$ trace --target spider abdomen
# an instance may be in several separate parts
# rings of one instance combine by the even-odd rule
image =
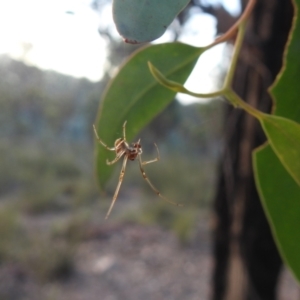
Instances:
[[[125,152],[123,151],[127,148],[126,147],[124,140],[121,138],[119,138],[115,141],[114,145],[117,156],[120,152]]]
[[[135,143],[132,143],[130,148],[129,146],[128,148],[128,158],[131,160],[135,160],[138,155],[142,154],[142,148],[140,143],[139,141]]]

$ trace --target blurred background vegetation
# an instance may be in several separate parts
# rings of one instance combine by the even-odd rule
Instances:
[[[1,227],[0,261],[12,260],[29,263],[32,249],[28,249],[28,257],[15,251],[28,245],[33,238],[37,240],[41,226],[32,227],[32,223],[45,222],[51,236],[48,242],[52,244],[51,240],[57,232],[53,227],[57,220],[70,219],[65,226],[74,226],[74,220],[84,223],[80,215],[95,214],[99,222],[103,222],[105,214],[118,180],[118,171],[112,178],[105,194],[99,191],[94,180],[93,151],[94,140],[92,128],[105,82],[91,82],[86,79],[78,79],[50,71],[43,71],[3,55],[0,59],[0,150],[1,156],[0,165]],[[183,241],[187,239],[193,229],[198,210],[207,208],[212,198],[216,163],[221,147],[222,104],[213,102],[183,106],[175,101],[162,113],[138,136],[142,138],[145,160],[156,155],[153,143],[158,143],[161,159],[158,163],[147,166],[146,170],[149,177],[162,193],[173,200],[184,204],[183,208],[173,207],[160,200],[143,180],[137,164],[129,163],[118,201],[111,216],[112,220],[133,221],[150,224],[159,224],[175,231]],[[56,249],[59,256],[57,263],[70,263],[60,261],[70,247],[69,241]],[[35,270],[43,273],[43,277],[51,277],[55,271],[44,266],[42,270]],[[42,243],[48,243],[44,236]],[[72,241],[78,240],[72,236]]]
[[[0,238],[0,271],[12,267],[18,277],[30,276],[42,284],[56,280],[69,278],[74,271],[76,249],[90,233],[92,229],[103,225],[105,216],[118,181],[119,168],[110,181],[105,192],[98,190],[94,176],[94,140],[92,125],[95,121],[101,95],[114,69],[134,48],[124,45],[99,29],[102,36],[106,34],[110,39],[109,65],[102,80],[97,82],[76,78],[51,71],[45,71],[5,55],[0,55]],[[184,207],[175,207],[159,199],[143,179],[136,161],[128,164],[118,200],[108,222],[115,224],[135,223],[150,226],[160,226],[175,233],[181,246],[187,245],[194,237],[196,224],[201,217],[207,213],[213,197],[217,163],[222,147],[223,102],[213,101],[183,106],[176,100],[139,134],[143,147],[143,156],[145,160],[153,158],[157,154],[153,142],[159,146],[161,161],[146,167],[147,175],[160,192],[173,201],[184,204]],[[2,282],[0,286],[0,299],[24,299],[8,289],[9,285]]]

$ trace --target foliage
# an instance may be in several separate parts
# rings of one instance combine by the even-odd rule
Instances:
[[[299,245],[295,245],[294,241],[300,241],[300,236],[296,229],[299,225],[300,216],[294,212],[299,212],[300,168],[300,145],[299,104],[298,100],[299,90],[299,19],[298,21],[300,1],[295,2],[294,34],[286,57],[286,69],[284,68],[272,90],[273,95],[278,104],[275,115],[265,114],[248,105],[232,90],[231,85],[245,32],[245,24],[256,1],[252,0],[236,24],[223,36],[210,45],[204,48],[195,48],[184,44],[176,43],[149,46],[135,53],[122,67],[107,89],[101,105],[97,126],[101,138],[111,145],[120,133],[122,124],[126,119],[128,123],[128,137],[131,138],[174,98],[176,92],[186,93],[201,98],[209,98],[224,95],[233,106],[241,108],[259,120],[268,139],[270,149],[261,150],[266,152],[257,154],[255,169],[257,173],[256,180],[279,247],[286,262],[293,271],[298,280],[300,280],[300,265],[296,262]],[[231,65],[221,90],[210,94],[203,94],[195,93],[186,89],[183,84],[201,54],[215,45],[228,39],[233,36],[237,29],[238,33]],[[98,145],[97,152],[97,175],[101,187],[105,184],[111,173],[105,163],[105,150]],[[292,188],[293,194],[289,200],[289,206],[278,205],[278,201],[290,194]],[[274,175],[268,168],[272,159],[274,163]],[[147,62],[151,72],[157,83],[150,76],[146,66]],[[278,174],[283,176],[279,191]],[[126,102],[121,98],[126,93]],[[285,90],[291,90],[286,97]],[[288,217],[293,210],[293,217]],[[291,235],[287,230],[294,231]],[[277,197],[273,197],[276,190]],[[161,88],[156,84],[160,82]]]
[[[52,221],[55,225],[61,217],[66,218],[73,210],[80,209],[83,205],[94,203],[98,196],[98,190],[93,180],[92,163],[92,136],[91,127],[92,121],[95,117],[95,105],[99,97],[101,85],[84,80],[76,79],[51,72],[45,72],[16,61],[0,56],[0,74],[2,79],[0,83],[0,156],[0,262],[2,275],[6,268],[20,270],[20,278],[39,283],[63,279],[73,274],[75,261],[74,256],[78,243],[75,238],[71,241],[67,236],[57,237],[52,231]],[[0,299],[4,289],[12,289],[3,283],[0,288]],[[3,299],[13,299],[5,295]],[[21,283],[17,280],[19,289]],[[21,298],[27,297],[22,294]]]
[[[188,4],[189,0],[167,0],[163,1],[157,0],[148,1],[144,0],[113,0],[113,15],[116,26],[121,36],[123,36],[126,42],[134,44],[151,41],[161,36],[176,16]]]
[[[204,50],[178,43],[170,43],[168,44],[149,46],[137,51],[135,55],[127,62],[112,81],[104,94],[99,112],[97,124],[97,130],[99,135],[107,144],[112,146],[114,142],[120,135],[124,121],[127,120],[126,132],[128,140],[131,140],[151,119],[165,108],[174,99],[175,93],[159,85],[148,71],[147,60],[152,59],[150,60],[160,65],[165,72],[171,76],[171,78],[180,82],[184,82],[193,68],[198,58],[198,55]],[[112,159],[114,154],[110,153],[107,158],[107,151],[99,145],[97,151],[99,151],[99,155],[97,155],[97,164],[99,184],[103,187],[112,173],[113,167],[106,166],[106,158]],[[115,115],[118,110],[118,116]]]
[[[63,240],[54,239],[54,237],[46,233],[40,234],[35,234],[31,231],[26,230],[20,219],[20,216],[12,206],[1,207],[0,214],[1,235],[0,246],[0,263],[15,263],[31,271],[34,276],[39,280],[46,281],[67,277],[72,273],[74,264],[74,244],[67,243]]]
[[[125,221],[133,221],[145,225],[158,225],[166,229],[171,230],[177,235],[179,243],[182,245],[188,244],[193,236],[197,222],[197,210],[190,207],[186,209],[182,208],[178,209],[171,208],[167,206],[162,202],[155,203],[151,202],[147,202],[143,207],[141,213],[128,213],[123,217]]]
[[[253,155],[256,178],[258,188],[262,202],[266,212],[280,251],[284,259],[293,271],[298,280],[300,281],[300,266],[298,254],[300,251],[300,246],[298,242],[300,239],[299,227],[300,223],[300,199],[299,178],[300,166],[299,168],[300,157],[299,153],[293,151],[293,149],[300,149],[299,140],[300,129],[296,129],[297,125],[290,126],[290,129],[294,128],[294,134],[299,136],[290,137],[289,140],[278,144],[282,147],[290,147],[288,158],[293,169],[284,168],[280,162],[279,157],[275,155],[276,151],[267,144],[255,151]],[[271,88],[270,92],[275,102],[274,110],[274,114],[279,117],[287,118],[296,122],[300,123],[300,105],[298,100],[300,92],[299,80],[300,76],[299,42],[300,38],[300,0],[294,1],[295,7],[295,16],[290,34],[290,38],[286,47],[283,67],[275,82]],[[274,138],[281,138],[279,133],[277,129],[274,133]],[[294,172],[294,179],[289,175]]]

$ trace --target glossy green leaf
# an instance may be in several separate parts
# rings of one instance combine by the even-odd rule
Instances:
[[[275,108],[274,114],[291,119],[299,123],[300,123],[300,53],[300,0],[294,0],[293,2],[295,6],[295,15],[292,28],[290,33],[290,37],[288,42],[288,46],[285,52],[285,56],[283,58],[283,66],[274,83],[269,90],[275,102],[274,108]]]
[[[261,124],[268,138],[268,140],[272,148],[286,169],[298,184],[300,188],[300,124],[288,119],[280,117],[274,115],[270,115],[264,114],[264,116],[261,120]]]
[[[124,38],[126,42],[135,44],[138,43],[148,42],[158,38],[165,32],[167,28],[183,8],[188,4],[189,0],[135,0],[113,0],[113,18],[119,33]]]
[[[254,161],[255,179],[264,208],[272,229],[278,247],[284,260],[300,283],[300,262],[299,258],[300,248],[300,222],[300,188],[274,152],[269,145],[255,151],[254,156]],[[299,20],[300,12],[300,0],[294,0],[296,14],[293,22],[293,26],[285,53],[282,70],[278,75],[274,84],[269,90],[274,100],[275,114],[294,121],[300,124],[300,86],[299,82],[300,74],[300,24]],[[297,152],[299,148],[297,143],[291,147]],[[293,163],[299,165],[299,159],[295,153],[296,158]],[[289,144],[294,143],[291,140]]]
[[[122,124],[127,120],[126,130],[127,134],[127,139],[130,143],[138,132],[169,104],[176,97],[174,92],[162,86],[154,79],[149,70],[147,62],[150,60],[162,70],[168,77],[177,82],[184,83],[191,72],[199,56],[205,50],[180,43],[169,43],[167,44],[153,45],[140,50],[133,55],[121,68],[118,73],[110,83],[103,97],[98,116],[98,120],[96,125],[99,136],[108,146],[112,147],[116,139],[122,136]],[[111,175],[114,166],[106,166],[106,158],[111,159],[116,155],[98,144],[97,151],[97,175],[100,186],[103,187]]]
[[[285,262],[293,272],[296,278],[300,281],[300,258],[299,260],[300,247],[300,188],[288,173],[272,150],[269,145],[259,149],[254,152],[254,166],[256,182],[260,197],[268,219],[279,250]]]

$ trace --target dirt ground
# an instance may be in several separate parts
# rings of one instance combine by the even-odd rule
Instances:
[[[208,222],[204,220],[199,223],[192,242],[187,245],[180,245],[177,238],[173,233],[157,227],[148,227],[130,223],[124,224],[107,224],[101,227],[91,229],[86,238],[76,251],[76,263],[74,274],[68,279],[64,281],[55,281],[41,286],[14,265],[2,266],[0,270],[0,300],[63,300],[155,300],[159,299],[170,300],[178,300],[187,299],[191,300],[210,299],[210,285],[213,262],[211,251],[211,245]],[[279,300],[300,300],[300,291],[288,271],[284,270],[279,289]]]

